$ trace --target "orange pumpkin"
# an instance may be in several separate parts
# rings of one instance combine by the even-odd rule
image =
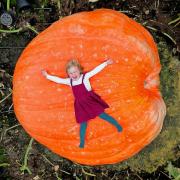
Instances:
[[[151,142],[160,132],[166,112],[166,107],[159,91],[159,74],[161,67],[159,59],[157,47],[150,33],[142,26],[122,13],[108,9],[99,9],[89,12],[82,12],[71,15],[55,22],[31,41],[19,58],[15,68],[13,79],[13,100],[15,113],[19,121],[28,134],[45,146],[54,152],[73,161],[83,164],[91,165],[110,164],[122,161],[134,155]],[[86,144],[84,149],[79,149],[79,124],[76,123],[73,104],[74,100],[71,87],[50,81],[44,78],[41,73],[41,69],[46,69],[49,74],[66,78],[65,65],[70,58],[77,58],[83,66],[85,71],[89,71],[104,61],[107,57],[111,58],[116,62],[107,67],[102,71],[91,78],[91,85],[96,92],[111,106],[105,111],[111,115],[123,126],[123,133],[118,133],[115,127],[97,117],[89,122],[86,134]]]

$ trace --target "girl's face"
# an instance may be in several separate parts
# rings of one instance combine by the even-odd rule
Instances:
[[[68,69],[68,73],[69,77],[73,79],[74,80],[78,80],[80,77],[80,72],[77,66],[73,66]]]

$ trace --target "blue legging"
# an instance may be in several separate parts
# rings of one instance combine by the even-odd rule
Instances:
[[[104,112],[100,114],[99,117],[107,121],[115,126],[116,126],[116,127],[119,132],[122,131],[122,128],[116,120],[111,116]],[[85,140],[85,136],[87,127],[87,122],[84,122],[80,124],[80,143],[79,147],[82,148],[84,147]]]

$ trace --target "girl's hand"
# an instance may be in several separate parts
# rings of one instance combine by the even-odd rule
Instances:
[[[112,59],[108,59],[107,61],[106,59],[107,65],[114,63],[113,62],[113,60]]]
[[[47,74],[46,70],[42,69],[44,70],[41,70],[42,75],[45,77],[47,77],[48,73]]]

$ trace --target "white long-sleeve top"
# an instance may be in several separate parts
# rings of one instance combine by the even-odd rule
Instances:
[[[107,66],[107,62],[103,62],[92,70],[90,71],[85,74],[84,81],[83,81],[85,86],[88,91],[90,91],[92,89],[90,84],[89,79],[90,78],[102,70]],[[61,78],[56,76],[50,75],[49,74],[45,77],[48,79],[57,83],[63,84],[71,86],[70,79],[71,78]],[[72,86],[78,85],[82,83],[83,74],[81,74],[79,79],[77,80],[72,80]]]

